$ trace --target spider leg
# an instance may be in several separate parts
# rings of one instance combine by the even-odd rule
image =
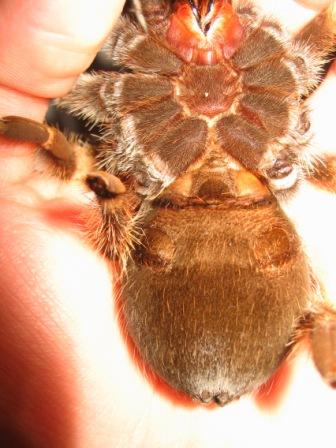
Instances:
[[[329,7],[325,9],[312,20],[294,36],[293,41],[294,55],[296,51],[296,56],[292,61],[299,66],[301,73],[301,77],[304,81],[304,86],[306,90],[302,92],[303,96],[307,98],[312,94],[321,83],[323,75],[335,49],[336,45],[336,2],[332,1]]]
[[[76,169],[76,158],[73,146],[58,129],[27,118],[16,116],[7,116],[0,119],[0,135],[12,140],[35,144],[42,149],[45,150],[43,156],[53,168],[53,174],[65,180],[72,177]]]
[[[63,133],[56,128],[23,117],[13,116],[8,116],[0,119],[0,134],[6,138],[17,141],[36,144],[41,150],[38,154],[38,161],[46,162],[46,169],[48,173],[65,181],[78,180],[95,193],[96,199],[84,214],[88,240],[102,253],[109,259],[121,261],[122,266],[126,261],[128,252],[136,237],[134,228],[136,209],[140,203],[138,197],[132,190],[128,191],[122,181],[114,175],[104,171],[95,171],[94,149],[87,145],[82,145],[77,142],[69,142]]]
[[[325,155],[315,162],[314,167],[307,178],[309,182],[310,182],[319,188],[331,192],[336,193],[336,156],[332,155]]]
[[[137,194],[130,188],[127,190],[124,183],[117,177],[105,171],[97,171],[88,174],[85,180],[86,184],[96,195],[96,205],[88,211],[86,223],[89,230],[88,234],[88,238],[93,246],[109,259],[113,261],[118,259],[122,272],[126,268],[126,264],[130,251],[133,247],[134,243],[138,241],[138,230],[137,225],[138,215],[137,210],[140,204],[140,200]]]
[[[336,311],[331,309],[328,307],[324,307],[321,311],[314,316],[311,334],[311,342],[314,362],[318,370],[327,383],[332,387],[336,389]]]
[[[299,44],[306,42],[310,43],[312,56],[321,57],[327,57],[334,48],[336,43],[336,2],[332,1],[329,7],[325,9],[319,14],[302,29],[299,32],[295,37],[294,43]]]
[[[336,388],[336,309],[326,300],[323,305],[318,305],[317,311],[313,314],[310,329],[310,333],[312,353],[315,365],[323,378],[331,387]],[[312,184],[320,189],[330,193],[336,193],[336,156],[332,155],[324,155],[315,162],[314,167],[307,180]],[[322,287],[322,296],[324,294]]]

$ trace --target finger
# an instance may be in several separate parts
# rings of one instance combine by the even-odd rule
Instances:
[[[301,4],[306,7],[314,10],[319,11],[323,8],[327,7],[330,2],[330,0],[296,0],[297,2],[297,3]]]
[[[30,442],[27,446],[63,447],[84,446],[110,446],[99,438],[100,430],[107,431],[111,441],[115,437],[121,424],[118,411],[112,422],[109,416],[113,414],[113,406],[125,397],[125,403],[131,403],[127,391],[120,387],[120,378],[128,378],[128,373],[123,371],[122,346],[112,318],[113,302],[109,276],[104,264],[75,237],[54,228],[36,211],[1,201],[0,263],[3,268],[0,274],[0,327],[1,331],[0,346],[1,367],[0,372],[1,395],[0,406],[0,428],[20,432],[23,439]],[[110,409],[107,413],[101,409]]]
[[[13,144],[0,138],[0,190],[2,198],[6,194],[4,188],[10,184],[16,183],[20,182],[33,172],[33,155],[35,151],[35,148],[31,146],[23,146],[19,144]]]
[[[315,16],[317,12],[321,11],[326,5],[330,3],[330,0],[321,0],[323,1],[315,0],[304,0],[300,1],[290,0],[273,1],[265,0],[255,0],[255,2],[261,9],[264,12],[272,17],[276,17],[290,33],[295,33],[311,20]],[[314,2],[313,8],[311,7]]]
[[[42,97],[55,97],[64,95],[70,88],[76,76],[87,68],[120,13],[124,1],[97,0],[93,2],[89,0],[78,1],[74,0],[61,0],[57,2],[50,0],[36,0],[29,2],[25,0],[3,0],[0,4],[0,59],[2,63],[0,67],[0,84],[23,92],[27,94]]]

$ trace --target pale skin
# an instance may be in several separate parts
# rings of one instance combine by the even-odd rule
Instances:
[[[279,395],[273,390],[263,401],[247,397],[224,408],[209,409],[184,405],[157,390],[137,369],[120,333],[114,307],[110,267],[83,240],[78,229],[78,215],[89,199],[80,188],[59,189],[55,182],[32,173],[34,147],[0,141],[0,440],[10,440],[8,446],[117,448],[182,448],[267,446],[333,446],[336,393],[324,385],[303,346],[290,364],[290,372],[278,386]],[[94,4],[88,0],[82,1],[80,10],[75,0],[2,0],[0,11],[0,115],[19,115],[42,121],[47,108],[47,99],[65,95],[78,75],[87,68],[121,10],[123,1],[96,0]],[[325,83],[314,96],[312,102],[316,145],[330,152],[334,146],[333,102],[336,92],[335,70],[331,70]],[[288,18],[293,33],[328,1],[281,0],[286,12],[273,8],[281,20]],[[270,10],[270,1],[258,0]]]

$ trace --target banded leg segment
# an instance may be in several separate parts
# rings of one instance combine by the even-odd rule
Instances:
[[[0,135],[12,140],[36,144],[41,148],[45,150],[43,157],[48,158],[53,166],[53,174],[64,179],[70,179],[73,175],[76,169],[76,161],[75,152],[72,144],[67,139],[62,132],[55,128],[23,117],[15,116],[8,116],[0,119]]]

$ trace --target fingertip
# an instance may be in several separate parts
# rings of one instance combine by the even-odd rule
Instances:
[[[40,97],[36,97],[14,89],[0,85],[0,117],[11,115],[18,115],[33,119],[38,121],[42,121],[48,107],[48,100]],[[1,66],[0,69],[1,72]]]
[[[318,11],[326,7],[330,4],[330,0],[296,0],[296,2],[308,8]]]
[[[31,95],[48,98],[64,95],[71,86],[76,76],[86,69],[117,19],[123,6],[123,0],[99,0],[95,2],[84,0],[79,3],[75,0],[61,0],[57,2],[42,0],[36,0],[29,2],[22,0],[5,0],[0,3],[0,60],[7,62],[0,65],[0,83],[13,89],[17,89]]]
[[[316,15],[316,11],[306,7],[306,5],[293,0],[283,0],[276,2],[271,2],[268,0],[255,0],[255,3],[261,8],[263,12],[272,17],[275,17],[283,25],[285,29],[294,34],[308,23]]]

